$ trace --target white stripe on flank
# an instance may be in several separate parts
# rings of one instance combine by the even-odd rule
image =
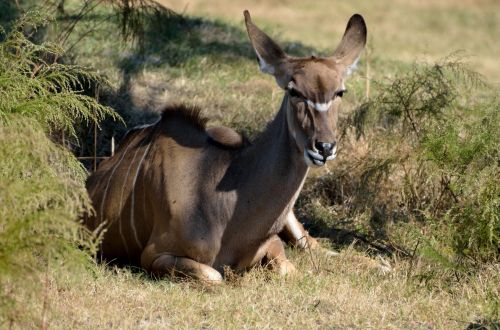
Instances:
[[[130,220],[130,224],[134,234],[135,241],[139,248],[142,248],[142,246],[137,235],[134,219],[135,195],[135,187],[138,175],[143,161],[144,161],[146,154],[147,154],[152,143],[150,142],[143,155],[137,167],[137,168],[132,185],[132,194],[131,203]]]
[[[122,221],[123,221],[122,217],[123,211],[122,213],[123,202],[123,198],[125,187],[129,177],[131,168],[133,164],[139,150],[139,148],[138,147],[134,154],[134,156],[128,168],[126,176],[125,175],[124,181],[122,187],[119,211],[120,209],[120,211],[119,232],[124,246],[128,256],[128,249],[125,238],[123,234]]]
[[[142,129],[156,125],[161,119],[160,117],[159,119],[154,122],[155,123],[148,124],[144,124],[136,126],[131,128],[130,130],[138,129]]]
[[[324,112],[330,109],[332,102],[333,101],[330,101],[326,103],[313,103],[312,101],[308,100],[307,99],[307,104],[311,107],[317,110],[317,111]]]
[[[124,158],[125,154],[129,147],[130,147],[131,143],[129,143],[125,149],[119,160],[115,166],[114,166],[110,175],[108,179],[101,203],[100,210],[101,219],[100,223],[104,222],[103,221],[103,217],[104,213],[103,211],[105,203],[107,196],[108,190],[112,177],[113,177],[116,170],[119,166]]]

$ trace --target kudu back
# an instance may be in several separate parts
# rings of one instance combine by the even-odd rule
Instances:
[[[337,153],[336,124],[342,96],[345,91],[345,80],[363,50],[366,40],[366,26],[361,15],[351,16],[341,41],[331,57],[315,57],[299,58],[289,56],[268,36],[253,24],[249,12],[245,11],[244,16],[249,37],[258,59],[261,71],[273,75],[284,92],[283,102],[275,117],[255,140],[247,143],[235,131],[225,127],[208,128],[198,109],[181,106],[172,106],[165,109],[160,120],[152,125],[133,130],[125,138],[118,152],[99,166],[98,170],[89,177],[87,185],[96,213],[86,218],[85,223],[92,230],[105,229],[100,253],[107,259],[134,263],[157,275],[182,274],[208,281],[220,281],[223,267],[228,266],[238,271],[245,270],[261,262],[266,262],[283,275],[295,270],[293,266],[286,258],[282,242],[278,236],[280,232],[298,245],[304,247],[315,243],[294,216],[292,209],[310,167],[318,167],[335,158]]]

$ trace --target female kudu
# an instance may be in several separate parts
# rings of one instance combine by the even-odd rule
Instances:
[[[286,258],[282,243],[278,236],[282,230],[304,247],[308,242],[299,240],[308,235],[293,214],[292,208],[311,166],[323,166],[326,162],[335,158],[337,149],[336,132],[337,116],[344,91],[344,81],[363,49],[366,41],[366,26],[361,15],[352,15],[340,44],[330,58],[298,58],[289,56],[269,37],[253,24],[247,10],[244,16],[249,37],[263,72],[273,75],[285,94],[277,115],[253,143],[242,143],[240,136],[227,127],[205,128],[205,121],[199,115],[199,111],[182,107],[167,108],[156,124],[137,129],[128,135],[116,155],[101,164],[100,168],[89,178],[87,186],[96,210],[96,215],[85,220],[89,228],[107,227],[102,244],[102,253],[106,258],[139,263],[145,269],[159,275],[172,274],[186,274],[203,280],[220,281],[222,268],[227,265],[237,270],[245,270],[266,259],[283,275],[295,269]]]

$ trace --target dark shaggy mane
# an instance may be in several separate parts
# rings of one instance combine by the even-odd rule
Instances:
[[[198,107],[192,106],[174,104],[166,106],[161,112],[161,119],[156,123],[136,126],[126,131],[119,144],[117,152],[121,151],[129,143],[141,132],[143,132],[145,127],[154,127],[173,119],[180,119],[187,122],[200,131],[205,131],[206,126],[208,119],[201,115],[201,111]]]
[[[208,119],[201,114],[201,109],[195,106],[191,106],[182,104],[167,105],[162,111],[161,118],[160,122],[163,123],[167,121],[175,118],[184,120],[190,123],[199,130],[203,131],[205,130]]]

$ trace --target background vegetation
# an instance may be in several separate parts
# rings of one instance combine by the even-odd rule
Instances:
[[[499,45],[492,36],[500,34],[500,7],[496,2],[394,1],[336,3],[320,0],[314,4],[298,1],[257,2],[250,6],[240,1],[181,2],[137,0],[36,1],[8,1],[0,3],[0,20],[5,31],[0,38],[0,324],[12,327],[133,328],[197,327],[204,328],[280,327],[299,328],[499,328],[499,258],[500,214],[498,86],[500,70],[495,61]],[[111,135],[119,140],[128,127],[154,121],[163,103],[183,101],[200,105],[212,122],[230,125],[253,137],[275,113],[283,95],[271,77],[260,75],[243,28],[241,11],[248,6],[256,21],[293,55],[329,54],[342,35],[348,16],[357,11],[365,16],[370,34],[368,47],[348,85],[341,118],[341,148],[337,161],[310,175],[295,209],[312,234],[322,238],[322,244],[341,252],[334,258],[315,252],[287,251],[301,274],[284,280],[259,268],[242,277],[227,272],[227,283],[215,289],[187,281],[153,280],[138,270],[110,268],[92,260],[96,239],[78,224],[78,217],[91,209],[84,189],[85,169],[74,157],[91,155],[93,149],[92,126],[99,123],[98,155],[109,155]]]

